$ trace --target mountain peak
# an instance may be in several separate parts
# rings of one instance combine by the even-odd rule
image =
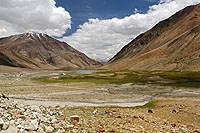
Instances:
[[[6,38],[7,39],[0,40],[0,65],[16,66],[29,68],[44,69],[72,69],[91,66],[98,65],[100,65],[100,63],[96,61],[91,59],[84,54],[78,51],[70,46],[66,43],[55,39],[45,34],[31,31],[26,33],[11,36]]]
[[[21,40],[21,39],[24,40],[41,40],[43,38],[47,39],[49,36],[46,34],[41,33],[33,31],[29,31],[31,32],[28,32],[20,34],[10,36],[12,41]]]
[[[48,35],[46,34],[45,34],[33,31],[29,31],[31,32],[27,32],[23,34],[21,34],[27,38],[36,39],[38,38],[41,39],[41,37],[45,37]]]
[[[37,34],[35,35],[44,34],[39,32],[34,31],[30,31],[23,34],[30,34],[34,35]]]

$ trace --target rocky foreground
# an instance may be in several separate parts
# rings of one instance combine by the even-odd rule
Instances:
[[[65,132],[65,129],[74,128],[74,125],[70,124],[66,119],[64,116],[62,111],[60,111],[60,107],[51,107],[37,106],[25,105],[21,105],[14,101],[7,98],[2,94],[0,94],[0,132],[3,133],[17,133],[21,132],[25,133],[27,132],[50,133],[54,132],[61,133]],[[74,115],[69,118],[72,123],[74,122],[78,122],[79,120],[79,116]]]
[[[184,132],[182,133],[193,132],[200,133],[200,98],[160,98],[154,99],[152,103],[149,104],[142,107],[129,108],[111,107],[60,107],[58,106],[54,107],[48,106],[50,107],[27,105],[22,105],[12,100],[1,94],[0,97],[0,133],[24,133],[28,132],[47,133],[54,133],[52,132],[61,133],[74,133],[78,132],[82,133],[93,132],[121,132],[125,133],[136,132],[145,132],[149,133],[156,132],[170,132],[175,133]]]

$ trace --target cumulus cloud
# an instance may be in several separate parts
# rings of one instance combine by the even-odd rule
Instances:
[[[61,36],[65,33],[67,29],[71,28],[71,17],[69,13],[70,12],[65,11],[65,9],[61,7],[56,7],[55,4],[56,4],[54,0],[1,0],[0,9],[0,37],[6,36],[14,34],[21,33],[29,31],[36,31],[49,34],[50,35],[57,36]]]
[[[189,5],[195,4],[199,4],[199,0],[160,0],[160,3],[156,5],[151,6],[146,14],[142,14],[138,13],[125,17],[121,19],[117,18],[108,19],[104,20],[99,20],[98,18],[94,19],[89,19],[88,22],[84,23],[85,24],[79,26],[79,29],[72,35],[71,36],[62,38],[62,40],[64,40],[77,49],[83,52],[89,56],[90,57],[96,59],[103,59],[105,60],[110,58],[114,55],[124,46],[134,38],[140,34],[144,32],[153,27],[156,23],[169,17],[175,13],[179,10]]]

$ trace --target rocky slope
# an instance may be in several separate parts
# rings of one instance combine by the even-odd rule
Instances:
[[[187,70],[191,71],[196,70],[200,70],[199,66],[200,64],[200,22],[200,4],[196,5],[192,5],[178,12],[169,18],[161,22],[156,25],[150,30],[140,35],[135,39],[127,45],[116,55],[104,66],[104,68],[116,70],[130,69],[133,70]]]
[[[45,34],[33,32],[28,32],[30,33],[26,33],[12,36],[0,39],[0,65],[1,65],[30,68],[41,69],[63,69],[63,68],[67,69],[71,69],[91,66],[98,65],[100,65],[100,63],[87,57],[86,55],[76,50],[64,42],[61,42]]]

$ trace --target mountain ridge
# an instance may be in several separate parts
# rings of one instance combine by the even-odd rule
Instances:
[[[29,32],[21,34],[15,35],[14,35],[0,39],[0,65],[6,65],[10,66],[21,67],[37,69],[60,69],[64,68],[75,69],[97,65],[100,65],[100,63],[92,59],[91,59],[84,54],[73,48],[71,46],[64,42],[62,42],[53,38],[46,34],[35,32]]]
[[[161,47],[167,47],[170,45],[179,45],[180,42],[176,42],[177,40],[175,39],[180,39],[181,36],[187,32],[199,26],[200,14],[200,4],[195,5],[189,6],[181,10],[167,19],[156,24],[153,28],[146,32],[140,35],[135,39],[127,45],[108,62],[103,68],[115,70],[131,69],[132,70],[188,70],[193,70],[194,68],[193,66],[189,67],[189,65],[182,65],[185,67],[179,68],[181,67],[177,68],[176,66],[171,66],[177,64],[172,58],[178,60],[178,55],[176,57],[168,54],[168,57],[162,57],[160,56],[165,54],[163,53],[169,53],[164,49]],[[188,41],[183,39],[185,38],[182,38],[182,42],[186,42]],[[199,68],[195,68],[195,70],[199,70]],[[199,47],[195,45],[194,45],[194,47]],[[174,42],[173,44],[169,42]],[[163,62],[168,62],[164,64]],[[179,54],[182,54],[181,51]],[[199,42],[199,40],[195,41]],[[188,56],[190,56],[188,52]],[[190,40],[192,39],[187,38]],[[187,35],[190,36],[192,35]]]

